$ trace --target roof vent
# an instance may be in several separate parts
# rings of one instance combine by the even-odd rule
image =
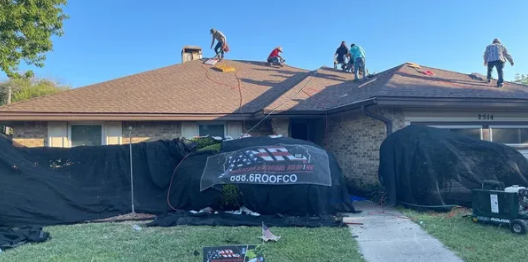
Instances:
[[[195,60],[201,60],[202,58],[202,48],[198,46],[184,46],[181,53],[182,59],[182,63],[183,63]]]

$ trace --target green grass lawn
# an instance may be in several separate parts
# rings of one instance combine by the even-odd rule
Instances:
[[[52,239],[40,244],[28,244],[0,253],[0,261],[22,261],[26,262],[41,261],[64,261],[71,262],[84,261],[88,262],[117,261],[172,261],[202,261],[202,246],[211,246],[245,244],[262,244],[262,240],[258,239],[261,234],[261,227],[191,227],[186,226],[166,228],[143,228],[140,232],[132,229],[133,222],[118,223],[86,224],[49,227],[44,229],[51,233]],[[268,261],[274,262],[303,261],[363,261],[358,251],[357,243],[352,237],[348,228],[271,228],[273,233],[283,237],[278,242],[263,244],[262,250]],[[200,256],[195,256],[195,251],[199,252]]]
[[[492,261],[524,262],[528,261],[528,235],[522,236],[516,235],[510,232],[509,228],[505,227],[490,226],[473,223],[471,219],[462,217],[465,214],[470,214],[470,212],[459,211],[451,218],[446,214],[438,214],[430,212],[424,213],[403,209],[402,211],[405,215],[410,217],[416,222],[421,224],[422,228],[445,244],[449,248],[465,261],[469,262]]]

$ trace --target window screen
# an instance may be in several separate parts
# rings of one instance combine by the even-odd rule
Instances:
[[[102,125],[71,125],[71,143],[73,147],[78,146],[93,146],[102,145]]]

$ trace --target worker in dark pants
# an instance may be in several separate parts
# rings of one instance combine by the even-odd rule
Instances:
[[[494,68],[496,66],[498,75],[497,87],[503,87],[503,81],[504,83],[503,75],[503,71],[506,61],[509,61],[512,66],[514,65],[513,59],[506,49],[501,43],[500,39],[494,39],[492,44],[487,46],[484,55],[484,65],[487,66],[487,79],[488,85],[491,81],[492,73]]]
[[[282,47],[277,47],[272,51],[268,57],[267,61],[270,66],[277,65],[281,66],[282,68],[285,61],[279,53],[282,53]]]
[[[215,41],[216,40],[218,41],[216,46],[215,46],[214,50],[216,54],[214,58],[219,58],[221,61],[224,57],[224,50],[227,44],[227,41],[225,35],[221,32],[215,29],[211,29],[210,31],[212,35],[212,40],[211,47],[212,49]]]
[[[337,69],[337,64],[341,64],[341,68],[344,72],[347,68],[347,58],[349,55],[349,50],[347,46],[346,45],[345,41],[342,41],[341,45],[338,48],[335,53],[334,58],[334,69]]]

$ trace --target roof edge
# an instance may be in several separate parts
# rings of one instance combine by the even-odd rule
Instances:
[[[14,112],[1,112],[0,117],[0,123],[5,122],[36,121],[201,121],[214,120],[237,121],[253,119],[253,114],[225,113],[223,114],[164,114],[162,113],[156,114],[138,113],[140,114],[128,113],[106,113],[102,114],[92,113],[36,113]]]
[[[468,108],[480,108],[484,107],[489,108],[515,108],[524,107],[528,108],[528,99],[500,98],[465,98],[443,97],[434,98],[426,97],[388,97],[379,96],[376,97],[378,106],[414,107],[418,106],[421,107],[425,106],[430,107],[445,107]]]

